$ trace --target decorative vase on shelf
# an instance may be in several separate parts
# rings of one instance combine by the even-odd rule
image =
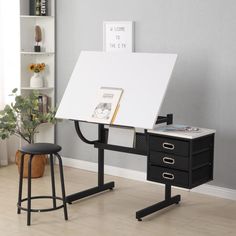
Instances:
[[[30,87],[33,88],[42,88],[43,86],[43,78],[41,73],[39,71],[38,73],[34,72],[34,73],[30,80]]]

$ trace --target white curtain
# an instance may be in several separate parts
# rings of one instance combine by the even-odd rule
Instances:
[[[19,87],[20,75],[20,39],[19,6],[19,1],[16,0],[12,1],[0,0],[0,110],[2,110],[6,104],[10,102],[9,95],[13,88]],[[15,143],[12,143],[12,140],[0,140],[0,166],[7,165],[10,157],[14,151],[9,148],[16,146]]]
[[[0,166],[4,166],[8,165],[8,155],[7,140],[1,140],[0,138]],[[3,92],[4,85],[2,79],[2,73],[0,72],[1,79],[0,92],[0,110],[2,110],[4,105],[4,95],[3,97],[4,91]],[[0,58],[0,62],[2,65],[2,61]],[[0,50],[1,56],[2,54]]]
[[[3,77],[4,73],[4,53],[2,41],[0,38],[0,110],[2,110],[5,104],[4,97],[5,97],[4,86],[4,81]],[[7,140],[2,141],[1,139],[0,142],[0,166],[4,166],[8,164],[8,157],[7,144]],[[1,13],[0,24],[0,29],[2,29],[2,15]],[[0,6],[0,12],[1,10],[1,4]]]

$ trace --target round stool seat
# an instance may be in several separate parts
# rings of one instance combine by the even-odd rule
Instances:
[[[61,146],[55,144],[47,143],[36,143],[34,144],[29,144],[25,146],[23,146],[20,150],[20,152],[27,154],[39,155],[42,154],[52,154],[57,153],[62,150]]]

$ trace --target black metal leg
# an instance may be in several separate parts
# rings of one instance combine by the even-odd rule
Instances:
[[[178,204],[180,202],[181,198],[180,194],[173,197],[171,197],[171,185],[167,184],[165,186],[165,200],[157,203],[148,207],[143,209],[136,212],[136,220],[137,218],[140,222],[142,218],[153,213],[158,211],[169,206],[173,204]]]
[[[104,183],[104,150],[102,149],[98,149],[98,186],[102,186]]]
[[[46,212],[56,210],[62,208],[64,208],[64,214],[65,220],[68,220],[67,206],[66,203],[65,189],[64,182],[63,169],[61,157],[57,154],[54,154],[58,157],[59,163],[59,168],[61,184],[62,193],[62,197],[60,197],[56,196],[55,185],[54,169],[53,162],[53,155],[50,155],[50,162],[52,173],[51,177],[52,179],[52,196],[32,196],[31,193],[31,188],[32,168],[32,164],[33,158],[35,158],[33,154],[31,154],[29,159],[28,162],[28,188],[27,197],[26,197],[22,199],[22,187],[23,169],[21,168],[20,174],[21,178],[20,179],[19,190],[18,201],[18,205],[19,213],[22,209],[23,210],[27,212],[27,225],[31,225],[31,212]],[[55,206],[54,204],[52,208],[40,208],[36,209],[31,207],[31,201],[35,199],[53,199],[53,204],[55,201]],[[60,206],[60,204],[56,206],[56,199],[57,199],[63,202]],[[21,204],[23,202],[27,202],[27,207],[22,207]],[[24,167],[23,166],[23,162],[21,162],[21,167]]]
[[[53,156],[54,155],[50,154],[50,162],[51,176],[52,192],[53,207],[56,208],[56,197],[55,182],[54,169],[54,165]]]
[[[59,154],[54,154],[57,156],[59,163],[59,168],[61,183],[62,196],[64,207],[64,214],[65,220],[68,220],[67,206],[65,190],[64,180],[63,169],[62,160]]]
[[[27,204],[27,225],[30,225],[31,223],[31,171],[32,163],[33,155],[30,155],[30,157],[28,161],[28,189]]]
[[[171,197],[171,185],[170,184],[166,184],[165,187],[165,200],[168,201]]]
[[[18,199],[18,205],[17,203],[18,207],[17,210],[17,214],[20,214],[21,212],[21,208],[20,210],[21,205],[22,197],[23,179],[24,163],[24,155],[26,155],[22,153],[20,161],[20,168],[19,183]]]
[[[98,148],[98,186],[102,186],[104,183],[104,149]],[[100,124],[98,126],[98,137],[101,142],[104,142],[105,137],[104,136],[104,125]]]
[[[115,183],[112,181],[113,182],[104,183],[104,150],[102,149],[98,149],[98,186],[76,193],[69,195],[66,197],[66,201],[70,204],[72,204],[73,201],[76,201],[80,199],[88,197],[95,194],[100,193],[107,190],[111,190],[115,187]]]
[[[100,148],[98,148],[98,186],[92,188],[76,193],[69,195],[66,198],[67,202],[70,204],[74,201],[76,201],[80,199],[88,197],[95,194],[100,193],[107,190],[111,190],[114,188],[115,184],[112,180],[112,182],[104,183],[104,149]],[[104,125],[100,124],[98,126],[98,138],[100,142],[105,142],[105,136],[104,129]]]

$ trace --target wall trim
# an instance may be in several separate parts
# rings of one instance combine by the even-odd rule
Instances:
[[[134,180],[146,182],[146,173],[144,172],[127,169],[123,168],[106,165],[104,167],[104,173],[108,175],[111,175],[126,178]],[[63,164],[64,166],[76,168],[89,171],[96,172],[97,172],[98,166],[97,168],[97,163],[81,160],[63,157],[62,156]]]
[[[226,188],[213,185],[205,184],[202,185],[197,187],[191,190],[191,192],[194,192],[209,195],[222,198],[233,200],[236,200],[236,190],[234,189]]]
[[[8,160],[0,160],[0,166],[7,166],[8,164]]]
[[[206,184],[204,184],[191,190],[189,191],[208,195],[232,200],[236,200],[236,190],[217,186]],[[146,180],[146,173],[144,172],[128,169],[117,167],[106,165],[105,164],[104,169],[105,174],[110,175],[121,177],[138,181],[147,182],[160,185],[164,185],[163,184],[150,182]],[[63,157],[62,156],[64,166],[76,168],[89,171],[96,172],[97,172],[97,163],[81,160]],[[183,190],[188,191],[190,190],[185,189],[176,187],[173,187]]]

